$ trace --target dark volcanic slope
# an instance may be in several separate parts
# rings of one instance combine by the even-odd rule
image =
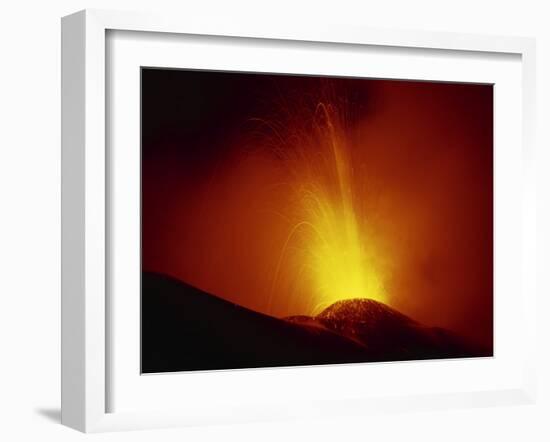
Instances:
[[[375,360],[392,360],[446,358],[457,357],[490,356],[492,352],[478,348],[450,331],[441,328],[425,326],[417,322],[382,303],[369,299],[353,299],[335,302],[315,317],[292,317],[287,319],[297,323],[309,323],[316,322],[329,329],[339,334],[364,345],[368,350],[370,357]]]
[[[241,368],[352,362],[366,359],[364,346],[322,327],[296,324],[258,313],[228,302],[171,278],[157,274],[143,273],[142,280],[142,373],[174,371]]]
[[[383,304],[370,300],[362,299],[337,302],[315,317],[301,316],[279,319],[258,313],[228,302],[169,277],[150,273],[142,273],[142,373],[199,370],[305,365],[455,357],[490,356],[489,352],[474,348],[458,337],[443,329],[425,327]]]

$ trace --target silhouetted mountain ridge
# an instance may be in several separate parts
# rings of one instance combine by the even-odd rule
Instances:
[[[311,325],[317,323],[339,334],[364,345],[373,357],[391,360],[460,357],[487,354],[483,349],[476,349],[474,345],[456,334],[442,328],[426,326],[382,303],[371,299],[363,298],[358,298],[338,301],[326,308],[318,315],[313,317],[303,316],[293,316],[286,319],[292,322]]]
[[[458,357],[489,356],[487,351],[478,349],[447,330],[423,326],[410,318],[383,304],[370,299],[355,299],[336,302],[315,317],[300,316],[278,319],[229,302],[165,275],[142,272],[142,373],[286,366]]]

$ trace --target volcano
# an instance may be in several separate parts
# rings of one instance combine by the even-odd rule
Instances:
[[[142,373],[312,365],[492,356],[492,351],[478,346],[449,330],[424,325],[380,302],[369,299],[354,299],[338,301],[315,316],[296,316],[277,318],[247,309],[200,290],[166,275],[142,272],[141,326],[141,363]]]

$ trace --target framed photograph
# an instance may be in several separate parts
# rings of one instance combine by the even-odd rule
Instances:
[[[533,402],[535,395],[535,243],[534,182],[531,160],[534,147],[534,43],[533,39],[309,25],[301,27],[162,17],[144,14],[89,10],[64,17],[62,24],[62,423],[86,432],[436,408],[467,407]]]

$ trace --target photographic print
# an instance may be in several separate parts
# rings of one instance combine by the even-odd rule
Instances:
[[[457,358],[493,356],[493,85],[483,84],[149,68],[141,69],[141,371],[148,373]]]

